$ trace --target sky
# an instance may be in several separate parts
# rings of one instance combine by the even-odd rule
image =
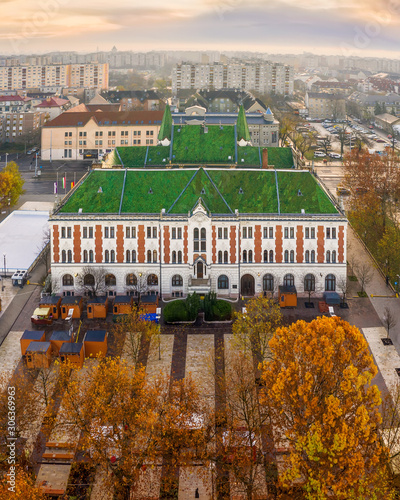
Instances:
[[[306,51],[321,54],[335,54],[349,56],[377,56],[400,58],[400,0],[168,0],[150,0],[144,1],[132,0],[0,0],[1,12],[0,35],[0,54],[44,53],[58,50],[85,52],[100,50],[109,51],[114,45],[120,50],[148,51],[153,50],[244,50],[274,53],[299,53]]]

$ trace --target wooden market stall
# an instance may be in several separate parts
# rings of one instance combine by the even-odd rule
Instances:
[[[84,355],[84,346],[82,342],[76,343],[68,343],[64,342],[60,348],[59,353],[60,358],[62,362],[70,362],[71,365],[78,368],[82,368],[84,361],[85,356]]]
[[[26,352],[26,350],[32,341],[41,342],[45,341],[45,331],[37,331],[25,330],[20,340],[21,350],[21,355],[24,356]]]
[[[295,286],[292,286],[282,285],[280,286],[279,287],[279,303],[281,308],[288,307],[297,307],[297,292]]]
[[[51,314],[54,320],[58,319],[60,317],[61,305],[62,297],[58,296],[45,296],[40,299],[39,306],[39,308],[46,308],[46,307],[51,309]]]
[[[126,295],[122,295],[120,296],[116,296],[114,299],[113,314],[116,315],[130,314],[132,312],[133,302],[133,297],[131,296]]]
[[[108,307],[108,296],[103,296],[99,297],[93,297],[88,299],[87,304],[87,315],[88,319],[104,319],[107,317]]]
[[[154,294],[155,295],[145,295],[141,296],[140,301],[140,307],[144,309],[143,310],[145,314],[156,314],[158,306],[159,296]]]
[[[26,362],[27,368],[32,369],[49,368],[52,360],[51,343],[49,342],[44,342],[32,341],[29,345],[26,350]]]
[[[66,319],[71,308],[73,312],[72,318],[77,319],[81,318],[83,306],[83,298],[80,296],[67,296],[62,298],[61,307],[61,315],[62,319]]]
[[[58,355],[61,347],[65,342],[69,343],[72,342],[72,338],[68,330],[58,330],[53,332],[50,338],[50,342],[52,346],[52,350],[55,355]]]
[[[108,334],[106,330],[88,330],[85,335],[84,340],[85,358],[94,357],[104,357],[107,352],[107,342]]]

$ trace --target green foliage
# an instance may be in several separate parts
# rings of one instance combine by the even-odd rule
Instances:
[[[260,166],[260,151],[258,147],[248,146],[238,147],[238,166]],[[262,156],[262,151],[261,154]]]
[[[195,293],[191,294],[188,295],[185,301],[185,305],[188,313],[189,320],[195,320],[197,316],[200,309],[200,299],[199,295]]]
[[[169,323],[172,322],[188,321],[189,319],[187,308],[184,300],[179,300],[168,303],[164,308],[163,311],[164,320]]]
[[[222,300],[217,300],[215,304],[212,306],[210,319],[205,317],[206,320],[217,321],[226,321],[231,319],[232,315],[232,307],[230,303],[226,301]]]
[[[20,196],[24,191],[23,189],[24,181],[19,171],[18,165],[14,162],[10,162],[3,169],[0,173],[0,208],[4,208],[8,206],[12,206],[16,204]]]
[[[237,121],[237,139],[239,142],[242,138],[243,139],[248,142],[252,139],[251,138],[247,121],[243,105],[241,105],[239,111]]]
[[[165,109],[160,129],[159,133],[158,138],[161,141],[165,139],[167,139],[171,140],[172,128],[172,117],[170,107],[168,104]]]
[[[364,291],[358,291],[357,293],[359,297],[364,298],[368,297],[368,294]]]

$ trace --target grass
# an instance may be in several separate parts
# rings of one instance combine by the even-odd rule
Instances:
[[[267,148],[268,152],[268,164],[272,166],[277,169],[287,169],[293,167],[293,157],[291,148],[270,147]]]
[[[147,146],[135,146],[131,147],[120,147],[116,148],[121,159],[123,163],[124,167],[143,167],[145,160],[146,156]]]
[[[359,291],[358,290],[357,294],[359,297],[363,297],[364,298],[368,297],[368,295],[364,290],[363,292]]]
[[[260,151],[258,147],[244,146],[246,147],[238,147],[238,166],[260,166]]]
[[[147,160],[146,162],[146,166],[156,166],[165,165],[169,163],[170,146],[150,146],[148,152]]]
[[[184,164],[182,163],[193,164],[222,163],[226,164],[235,162],[235,134],[233,126],[223,126],[221,129],[218,125],[208,126],[208,131],[206,134],[203,127],[199,125],[175,125],[174,129],[173,150],[172,163]]]
[[[358,281],[356,276],[352,275],[350,276],[348,276],[349,281],[355,282]]]

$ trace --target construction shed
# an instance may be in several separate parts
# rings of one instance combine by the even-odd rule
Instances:
[[[24,356],[26,352],[26,350],[32,341],[41,342],[45,341],[45,331],[37,331],[25,330],[20,340],[21,350],[21,355]]]
[[[50,342],[52,346],[52,350],[55,355],[58,355],[61,347],[65,342],[70,343],[68,342],[72,342],[72,338],[68,330],[62,330],[60,331],[54,331],[51,336],[50,338]]]
[[[76,319],[80,319],[81,317],[83,306],[83,298],[80,296],[67,296],[62,298],[61,305],[61,315],[62,319],[66,319],[70,310],[73,310],[72,318]]]
[[[84,355],[84,347],[83,343],[63,343],[59,351],[59,355],[62,362],[69,362],[73,366],[77,368],[82,368],[84,361],[85,356]]]
[[[104,357],[107,352],[107,342],[108,334],[106,330],[88,330],[85,335],[84,340],[85,358],[94,357]]]
[[[32,341],[29,345],[26,350],[26,362],[27,368],[32,369],[49,368],[52,360],[51,343],[49,342],[42,342]]]
[[[108,296],[103,296],[101,297],[97,297],[89,298],[87,302],[87,315],[88,319],[104,319],[107,317],[108,307]]]
[[[116,315],[129,314],[132,312],[133,302],[133,298],[132,296],[124,295],[119,295],[121,296],[116,296],[114,299],[113,314]]]
[[[140,301],[140,306],[143,308],[144,314],[155,314],[157,310],[158,306],[159,296],[154,294],[155,295],[147,295],[141,296]]]
[[[45,296],[40,299],[39,306],[39,308],[50,308],[53,319],[56,320],[60,317],[60,310],[62,298],[59,296]]]
[[[279,285],[279,303],[281,308],[288,307],[297,307],[297,294],[296,287],[294,286],[281,285],[280,287]]]

